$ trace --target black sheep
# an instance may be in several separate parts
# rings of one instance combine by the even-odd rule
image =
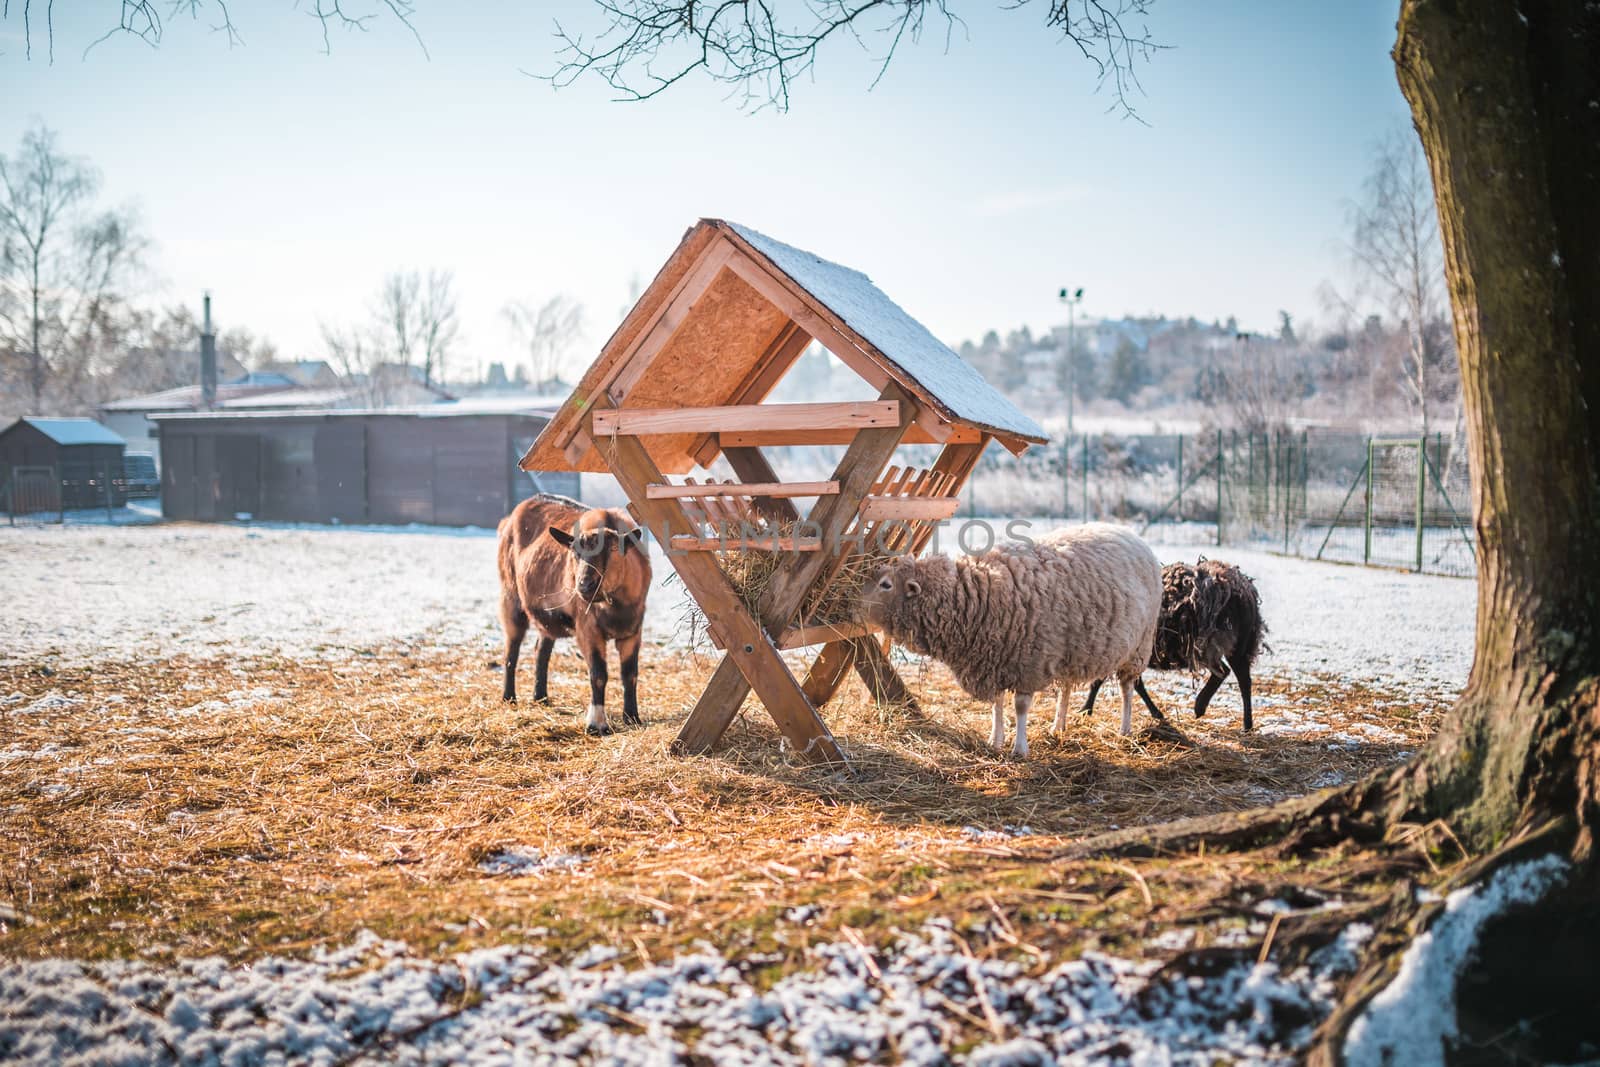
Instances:
[[[1261,617],[1259,595],[1252,580],[1236,566],[1202,558],[1196,566],[1176,562],[1163,568],[1163,593],[1161,611],[1149,666],[1156,670],[1210,672],[1197,697],[1193,713],[1199,718],[1230,671],[1236,676],[1242,696],[1244,731],[1253,729],[1250,669],[1263,644],[1267,627]],[[1092,683],[1083,708],[1084,715],[1091,712],[1102,681]]]

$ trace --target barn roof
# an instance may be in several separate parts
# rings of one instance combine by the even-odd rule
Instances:
[[[991,434],[1015,451],[1049,440],[1044,430],[985,381],[970,365],[873,284],[868,276],[745,227],[717,219],[702,219],[688,232],[521,464],[531,470],[605,470],[597,451],[579,447],[590,400],[603,392],[620,408],[697,407],[760,403],[814,338],[877,388],[892,380],[918,400],[933,428],[959,426]],[[664,473],[684,473],[716,454],[700,435],[669,435],[647,438],[645,446]]]
[[[69,418],[23,417],[12,425],[26,423],[61,446],[87,445],[126,445],[123,438],[97,421],[87,418]]]

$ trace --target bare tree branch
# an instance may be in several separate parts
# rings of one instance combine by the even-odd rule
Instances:
[[[743,107],[788,109],[792,82],[813,72],[824,44],[843,32],[870,53],[873,41],[883,44],[872,86],[878,85],[904,41],[918,42],[930,20],[944,25],[946,40],[961,21],[943,0],[810,0],[788,19],[777,8],[779,0],[594,0],[607,25],[589,37],[556,23],[560,65],[544,79],[564,88],[584,77],[598,77],[624,101],[649,100],[696,73],[726,86]],[[1160,48],[1143,25],[1129,25],[1146,13],[1153,0],[1048,0],[1046,26],[1059,32],[1097,66],[1101,87],[1109,86],[1115,99],[1110,108],[1137,118],[1129,97],[1140,89],[1135,68]],[[1028,7],[1033,0],[1003,4],[1008,11]]]

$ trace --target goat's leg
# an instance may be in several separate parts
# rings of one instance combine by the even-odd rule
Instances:
[[[1088,691],[1085,702],[1081,710],[1082,715],[1089,715],[1092,711],[1099,692],[1104,683],[1104,679],[1099,679],[1091,683]]]
[[[1159,721],[1165,719],[1164,715],[1152,699],[1142,679],[1142,675],[1134,681],[1135,692],[1139,695],[1154,718]]]
[[[541,704],[549,704],[548,685],[549,666],[556,638],[541,634],[537,651],[534,701]]]
[[[1028,742],[1027,733],[1029,712],[1036,694],[1017,691],[1013,701],[1016,731],[1012,751],[1014,757],[1025,758],[1028,754]]]
[[[1253,730],[1253,721],[1251,687],[1250,664],[1243,662],[1232,664],[1235,676],[1241,692],[1243,707],[1243,730],[1247,732]]]
[[[989,745],[996,750],[1000,750],[1003,746],[1005,735],[1004,706],[1006,695],[1002,692],[993,699],[992,708],[992,729]]]
[[[1131,679],[1119,678],[1119,685],[1122,701],[1122,719],[1120,732],[1124,737],[1132,734],[1132,708],[1133,686]]]
[[[529,626],[529,620],[513,593],[502,594],[501,619],[505,638],[503,660],[504,667],[503,690],[503,700],[509,702],[516,701],[515,674],[520,656],[520,650]]]
[[[1227,669],[1225,668],[1220,672],[1213,670],[1197,695],[1194,711],[1195,717],[1203,717],[1210,701],[1218,690],[1227,674]]]
[[[1071,687],[1064,683],[1059,686],[1056,703],[1054,720],[1052,726],[1052,732],[1058,734],[1064,733],[1066,729],[1066,710],[1070,703],[1071,697]]]
[[[642,636],[636,634],[631,637],[616,641],[620,662],[620,670],[623,689],[623,720],[625,724],[637,725],[642,723],[638,710],[637,693],[638,663]]]
[[[606,643],[600,633],[581,628],[577,634],[579,647],[588,665],[591,699],[588,707],[585,728],[588,734],[598,736],[610,735],[612,731],[607,721],[605,709],[605,694],[607,683]]]

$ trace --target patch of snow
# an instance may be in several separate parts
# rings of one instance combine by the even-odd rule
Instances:
[[[721,1065],[842,1064],[856,1059],[932,1064],[1157,1063],[1194,1066],[1224,1060],[1289,1064],[1333,1005],[1334,982],[1354,967],[1354,951],[1338,942],[1292,972],[1248,960],[1201,976],[1154,963],[1090,954],[1032,978],[1014,961],[973,959],[959,950],[947,924],[932,923],[866,962],[858,945],[841,941],[812,949],[811,966],[758,991],[745,976],[774,957],[759,954],[733,961],[708,948],[630,971],[619,965],[617,948],[596,945],[567,965],[551,965],[540,949],[516,945],[477,950],[436,962],[413,957],[401,946],[366,935],[351,946],[302,961],[271,956],[240,967],[207,958],[164,967],[144,962],[29,961],[0,964],[0,1053],[9,1063],[40,1064],[93,1059],[123,1062],[369,1062],[466,1064],[596,1062],[623,1065],[695,1061]],[[992,1011],[1001,1035],[963,1053],[951,1048],[953,1019],[982,1017]]]
[[[1402,1063],[1419,1066],[1445,1063],[1446,1045],[1457,1037],[1456,988],[1460,973],[1474,955],[1483,926],[1512,907],[1533,905],[1565,879],[1569,864],[1561,856],[1549,855],[1498,870],[1485,882],[1450,893],[1432,925],[1408,946],[1394,980],[1372,999],[1350,1029],[1344,1051],[1346,1061],[1353,1065]]]
[[[78,706],[82,703],[80,698],[54,690],[52,690],[23,707],[14,709],[11,714],[33,714],[43,712],[63,711]]]
[[[478,870],[495,875],[532,876],[564,871],[574,871],[582,867],[583,857],[572,852],[546,853],[538,848],[523,846],[512,846],[491,853],[478,863]]]
[[[985,829],[971,825],[961,827],[961,833],[966,839],[979,842],[998,841],[1014,838],[1033,836],[1035,832],[1029,825],[1017,826],[1006,824],[997,830]]]

